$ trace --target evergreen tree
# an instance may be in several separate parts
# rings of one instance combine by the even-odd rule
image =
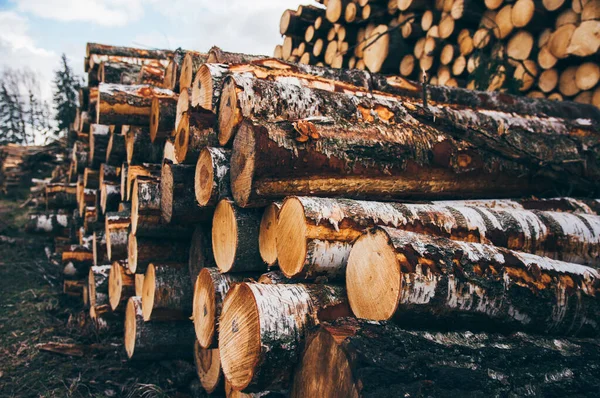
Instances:
[[[58,130],[68,132],[69,126],[75,118],[78,104],[78,91],[81,85],[81,79],[73,71],[69,65],[66,55],[64,53],[61,58],[61,65],[59,70],[55,71],[53,100],[56,113],[55,118],[58,124]]]

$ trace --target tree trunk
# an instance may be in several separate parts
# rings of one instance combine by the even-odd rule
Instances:
[[[115,261],[126,260],[128,256],[128,237],[130,224],[131,224],[129,211],[124,211],[120,212],[110,212],[106,213],[105,222],[105,231],[107,250],[107,255],[109,260],[114,262]]]
[[[145,274],[142,298],[143,315],[144,321],[158,321],[188,320],[192,313],[193,291],[193,285],[189,278],[189,274],[186,264],[182,263],[176,263],[162,264],[154,261],[149,265]]]
[[[178,96],[171,97],[154,97],[152,100],[150,126],[150,138],[152,143],[158,140],[157,144],[158,144],[171,135],[175,127],[176,106],[177,104]]]
[[[194,180],[196,166],[192,165],[175,165],[168,162],[164,162],[162,167],[160,187],[160,202],[162,219],[168,224],[193,224],[205,222],[211,219],[213,211],[205,207],[200,207],[195,199]]]
[[[63,274],[65,279],[80,280],[88,276],[89,270],[93,263],[93,253],[89,248],[78,245],[72,245],[62,253],[62,258]]]
[[[196,282],[198,275],[203,268],[210,267],[216,267],[212,250],[211,237],[211,232],[212,222],[205,223],[196,225],[191,239],[188,264],[190,279],[192,283]]]
[[[470,242],[478,242],[549,257],[554,259],[600,267],[600,217],[595,215],[573,214],[556,212],[494,209],[472,206],[467,202],[455,205],[451,202],[436,205],[369,202],[344,199],[331,199],[307,197],[289,197],[285,201],[279,214],[279,223],[276,234],[279,266],[287,277],[309,279],[324,276],[331,280],[345,277],[345,269],[352,245],[365,229],[378,225]]]
[[[243,281],[246,277],[245,275],[233,274],[221,274],[217,268],[203,268],[200,272],[194,286],[193,303],[193,319],[197,339],[201,347],[206,349],[218,347],[218,322],[220,318],[225,297],[233,284]]]
[[[109,125],[128,125],[149,126],[150,120],[152,98],[155,96],[167,96],[171,97],[175,95],[171,90],[163,89],[148,85],[133,85],[107,84],[101,83],[99,87],[99,98],[97,106],[97,123]]]
[[[195,189],[195,197],[197,204],[203,207],[215,207],[219,201],[225,198],[231,198],[230,181],[230,163],[231,151],[226,149],[220,148],[206,147],[201,152],[196,165],[194,181]]]
[[[112,212],[117,211],[121,198],[120,183],[112,182],[107,182],[102,185],[100,196],[102,214],[106,214],[108,212]]]
[[[212,349],[205,349],[201,347],[197,341],[194,344],[194,360],[198,377],[203,389],[209,394],[213,394],[217,395],[223,392],[224,386],[224,379],[221,367],[219,351],[218,348]]]
[[[219,346],[222,365],[224,374],[235,390],[246,392],[259,391],[286,387],[290,381],[293,367],[300,358],[307,330],[321,321],[350,315],[344,288],[325,285],[267,285],[252,283],[240,283],[232,287],[224,302],[219,330]]]
[[[120,166],[125,161],[127,157],[126,144],[126,136],[121,134],[116,134],[111,134],[106,153],[106,162],[107,164],[115,167]]]
[[[45,213],[38,213],[30,214],[25,228],[26,232],[33,234],[44,234],[54,236],[60,236],[69,237],[71,234],[71,218],[69,215],[62,212],[49,212]]]
[[[165,68],[151,65],[145,65],[141,67],[138,77],[138,84],[146,84],[159,87],[163,87],[165,76]]]
[[[206,63],[238,64],[245,63],[249,63],[263,59],[268,57],[260,55],[253,55],[238,53],[227,52],[220,49],[219,47],[214,46],[209,50],[208,57]]]
[[[94,54],[98,55],[119,56],[131,58],[145,58],[165,60],[171,58],[173,55],[173,51],[167,50],[153,50],[107,45],[95,43],[87,43],[86,48],[86,57],[89,57]]]
[[[127,162],[130,165],[139,165],[145,163],[153,163],[157,164],[162,163],[164,144],[161,140],[157,140],[153,143],[150,136],[149,129],[142,127],[134,127],[132,126],[126,135],[126,140]]]
[[[466,200],[445,201],[429,202],[433,204],[451,206],[464,206],[481,207],[502,210],[536,210],[556,212],[564,212],[578,214],[600,215],[600,199],[579,199],[567,197],[549,198],[541,198],[529,197],[531,198],[513,199]]]
[[[267,206],[264,211],[261,221],[259,235],[259,249],[262,260],[270,267],[278,266],[277,259],[277,251],[276,242],[278,231],[279,214],[282,203],[280,202],[274,202]]]
[[[94,266],[97,266],[108,263],[107,246],[106,239],[104,231],[94,231],[93,234],[92,246],[93,256],[93,262]]]
[[[98,79],[99,83],[116,84],[121,84],[123,74],[137,74],[140,72],[141,66],[133,64],[128,63],[114,62],[102,62],[98,68]]]
[[[90,140],[90,151],[89,155],[90,159],[90,166],[95,169],[98,169],[100,165],[106,161],[107,149],[110,136],[109,125],[93,124],[91,126],[91,131],[89,136]]]
[[[109,286],[108,281],[112,266],[110,265],[103,265],[99,266],[91,266],[88,276],[88,288],[90,309],[94,307],[94,311],[90,311],[90,313],[95,315],[104,311],[103,307],[110,306],[109,301]]]
[[[189,321],[167,322],[145,322],[142,313],[142,305],[140,297],[134,296],[129,299],[125,315],[125,332],[124,341],[127,354],[130,360],[152,361],[170,359],[187,359],[192,356],[195,337],[193,327]]]
[[[413,396],[519,396],[531,393],[542,396],[561,391],[583,395],[594,394],[597,387],[597,380],[591,371],[598,360],[598,346],[590,340],[578,339],[552,339],[520,333],[509,335],[463,332],[406,331],[392,324],[377,324],[348,318],[321,325],[309,341],[295,374],[291,397],[325,396],[370,397]],[[528,358],[544,358],[545,367],[532,363]],[[565,355],[564,347],[570,347],[569,351],[581,353],[579,355]],[[579,382],[575,380],[595,380],[591,384]],[[569,369],[569,377],[562,377],[565,369]]]
[[[205,54],[193,51],[187,51],[182,63],[180,76],[179,79],[179,90],[182,91],[187,89],[191,87],[195,76],[199,68],[206,62],[208,58],[208,54]]]
[[[568,335],[598,335],[600,331],[596,322],[600,309],[594,297],[600,275],[594,268],[482,244],[461,242],[383,227],[378,227],[358,239],[349,255],[346,277],[349,301],[357,317],[375,320],[384,320],[397,317],[398,321],[415,326],[420,324],[432,326],[451,318],[457,327],[470,329],[489,328],[496,330],[530,330],[535,332]]]
[[[216,207],[213,219],[212,236],[212,246],[216,264],[221,272],[267,272],[267,265],[261,260],[258,244],[258,238],[262,213],[262,209],[241,209],[228,199],[222,199]]]
[[[138,237],[130,233],[128,241],[128,268],[131,273],[135,273],[138,268],[143,269],[151,263],[157,263],[166,262],[170,263],[187,261],[189,252],[189,240],[170,240],[163,238]]]
[[[76,194],[77,188],[76,184],[50,183],[45,186],[45,194],[46,206],[48,210],[60,209],[71,210],[76,208],[77,206]]]
[[[135,275],[128,272],[127,265],[126,263],[119,261],[114,261],[109,275],[108,284],[108,288],[109,304],[112,311],[119,312],[125,311],[129,298],[136,295],[135,284]]]

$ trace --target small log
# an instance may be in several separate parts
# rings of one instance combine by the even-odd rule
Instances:
[[[105,264],[109,261],[107,253],[107,246],[106,237],[104,231],[94,231],[92,235],[93,236],[92,241],[93,263],[96,266],[103,264]]]
[[[206,62],[208,58],[208,54],[201,53],[192,51],[187,51],[182,63],[181,69],[181,73],[179,79],[179,90],[183,91],[191,87],[195,76],[199,68]]]
[[[252,283],[239,283],[231,288],[224,301],[219,330],[219,349],[224,374],[236,391],[251,392],[286,387],[290,382],[293,365],[299,360],[308,329],[322,321],[350,315],[344,288],[325,285],[268,285]]]
[[[72,245],[62,253],[62,263],[63,269],[62,271],[65,279],[80,280],[87,277],[91,266],[93,265],[93,255],[92,250],[84,246],[76,245]]]
[[[581,23],[573,32],[565,52],[568,54],[582,57],[592,56],[597,53],[600,48],[600,20],[588,20]]]
[[[118,261],[114,261],[111,269],[110,270],[108,282],[108,288],[109,304],[112,311],[120,312],[125,311],[129,298],[136,295],[135,279],[135,275],[128,272],[127,266],[124,262]]]
[[[288,9],[282,14],[279,25],[280,34],[283,36],[293,36],[303,38],[305,32],[308,27],[312,25],[312,22],[296,14],[295,10],[290,10]]]
[[[71,234],[71,217],[67,214],[63,212],[49,212],[45,213],[38,213],[30,214],[25,228],[26,232],[33,234],[44,234],[54,236],[58,236],[69,237]]]
[[[175,92],[179,92],[179,81],[181,66],[186,53],[186,50],[179,48],[174,51],[173,57],[168,64],[165,71],[165,76],[162,87],[171,90]]]
[[[130,165],[139,165],[145,163],[152,163],[161,164],[163,156],[164,146],[163,141],[157,140],[153,143],[150,136],[149,129],[144,127],[139,127],[132,126],[126,134],[126,141],[127,163]]]
[[[235,283],[242,282],[246,277],[242,275],[230,274],[221,274],[217,268],[203,268],[198,275],[194,285],[193,300],[193,318],[197,340],[201,347],[206,349],[218,347],[218,324],[221,314],[224,300],[231,286]]]
[[[89,145],[90,151],[89,155],[90,161],[90,166],[94,169],[98,169],[101,163],[105,163],[106,159],[108,144],[110,137],[110,130],[108,125],[96,124],[91,124],[91,131],[89,137]]]
[[[279,218],[279,214],[282,203],[280,202],[274,202],[267,206],[264,210],[260,225],[259,236],[259,249],[262,260],[270,267],[273,267],[277,265],[277,248],[276,243],[277,233],[277,229]]]
[[[250,63],[264,59],[269,57],[261,55],[251,55],[239,53],[235,53],[223,51],[219,47],[213,46],[209,51],[208,58],[205,63],[239,64],[244,63]]]
[[[121,62],[102,62],[98,68],[98,79],[99,83],[120,84],[122,80],[122,74],[136,74],[140,72],[141,66],[133,64]]]
[[[98,189],[90,189],[84,188],[80,198],[79,207],[79,214],[84,215],[86,208],[95,208],[97,200],[98,193]]]
[[[135,179],[133,186],[131,221],[131,233],[138,236],[138,231],[142,236],[146,229],[152,231],[157,229],[157,225],[161,223],[161,186],[159,179],[151,177],[145,177],[138,175]]]
[[[212,246],[216,264],[221,272],[263,272],[267,270],[267,265],[261,260],[258,244],[258,238],[262,213],[261,209],[241,209],[228,199],[223,199],[218,204],[214,213],[212,231]]]
[[[84,222],[83,223],[83,227],[86,234],[92,234],[93,230],[96,228],[96,224],[98,220],[98,209],[94,203],[94,206],[87,206],[84,208],[83,217]]]
[[[100,187],[106,182],[116,183],[120,182],[121,174],[121,167],[113,166],[103,163],[100,167],[98,174],[98,186]]]
[[[109,285],[108,280],[112,265],[103,265],[99,266],[92,266],[89,271],[88,278],[88,288],[90,309],[94,308],[95,309],[90,311],[90,315],[97,317],[98,313],[104,312],[104,307],[109,306]]]
[[[144,279],[142,299],[142,311],[144,321],[172,320],[185,320],[189,318],[192,313],[193,293],[193,285],[189,278],[188,270],[186,264],[180,263],[161,264],[161,263],[154,262],[149,264]]]
[[[161,173],[160,192],[160,207],[162,219],[166,224],[192,224],[204,222],[211,219],[212,215],[212,210],[205,207],[200,207],[195,199],[195,186],[194,182],[196,170],[195,165],[176,165],[164,161]]]
[[[45,192],[46,208],[49,210],[61,209],[70,210],[77,208],[77,184],[51,183],[45,186]]]
[[[115,261],[126,260],[128,255],[128,238],[130,223],[130,212],[126,211],[120,212],[107,212],[105,218],[105,231],[107,252],[107,256],[110,261]]]
[[[180,94],[178,102],[176,124],[176,134],[174,142],[175,146],[175,157],[178,163],[195,164],[200,154],[200,151],[207,146],[217,146],[217,136],[214,130],[216,119],[214,114],[205,110],[200,107],[191,107],[189,96],[186,90]]]
[[[190,244],[189,240],[168,240],[164,238],[158,238],[140,237],[130,234],[128,241],[128,266],[130,273],[136,273],[138,266],[140,270],[144,269],[152,262],[158,263],[161,262],[176,263],[188,261],[188,256]]]
[[[121,198],[120,183],[112,182],[107,182],[102,184],[100,195],[100,202],[101,206],[102,214],[106,214],[108,212],[112,212],[117,211]]]
[[[80,141],[75,141],[72,152],[72,159],[74,166],[74,171],[78,174],[82,174],[85,168],[88,164],[88,153],[85,142]],[[88,139],[86,142],[89,142],[89,137]]]
[[[219,351],[218,348],[212,349],[203,349],[196,340],[194,344],[194,361],[196,368],[197,374],[203,389],[209,394],[218,394],[224,390],[224,379],[221,367]]]
[[[192,356],[195,337],[192,325],[188,322],[183,321],[177,322],[145,322],[142,313],[142,303],[140,297],[134,296],[129,299],[125,315],[125,327],[124,344],[126,349],[127,355],[130,360],[140,360],[142,361],[172,359],[187,359]]]
[[[169,97],[164,96],[160,97],[156,97],[152,98],[150,125],[150,131],[149,131],[151,142],[153,143],[158,140],[157,144],[171,135],[174,129],[175,124],[176,108],[178,96]]]
[[[600,275],[592,268],[487,245],[461,242],[383,227],[378,227],[360,237],[356,242],[349,257],[346,278],[349,302],[357,317],[374,320],[386,320],[397,316],[399,321],[415,326],[421,324],[433,324],[449,317],[462,320],[457,324],[467,328],[490,328],[494,330],[529,330],[541,333],[597,336],[600,331],[595,320],[599,309],[595,296]],[[369,287],[365,288],[365,281],[369,281]]]
[[[119,56],[133,58],[165,59],[171,58],[173,56],[173,52],[169,50],[152,50],[135,48],[118,46],[114,46],[95,43],[87,43],[86,48],[86,57],[89,57],[94,54],[100,55]]]
[[[220,200],[231,196],[229,170],[231,151],[226,149],[220,148],[206,147],[201,152],[195,168],[194,184],[195,188],[195,198],[198,204],[203,207],[215,207]]]
[[[210,267],[216,267],[212,250],[211,237],[211,233],[212,225],[209,223],[203,223],[196,226],[192,235],[190,246],[188,266],[189,270],[190,279],[194,284],[197,279],[198,275],[203,268]]]
[[[109,84],[100,83],[99,88],[99,98],[97,106],[97,123],[109,125],[128,125],[149,126],[150,120],[152,98],[156,96],[166,96],[171,97],[175,95],[171,90],[163,89],[148,85],[133,85]]]
[[[110,137],[106,153],[106,164],[113,166],[120,166],[126,159],[127,154],[126,147],[126,137],[125,135],[113,133]]]
[[[141,273],[137,273],[134,275],[135,279],[135,296],[139,296],[141,297],[143,293],[143,285],[145,278],[145,274]]]

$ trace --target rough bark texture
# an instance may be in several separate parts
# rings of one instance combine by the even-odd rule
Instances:
[[[284,285],[286,284],[270,285],[251,283],[235,284],[225,301],[221,318],[219,337],[219,345],[224,373],[235,389],[249,392],[285,388],[290,382],[294,365],[299,360],[308,329],[324,321],[350,315],[344,288],[325,285]],[[229,362],[231,351],[240,348],[237,344],[244,344],[244,342],[236,342],[235,336],[249,323],[259,324],[259,341],[252,335],[252,344],[258,344],[256,362],[234,363]],[[228,312],[237,310],[230,306],[237,294],[242,292],[248,293],[250,298],[244,296],[248,302],[242,306],[255,306],[257,318],[243,320]],[[231,378],[233,368],[238,366],[251,370],[251,379],[245,376],[248,382],[238,386]]]
[[[158,140],[157,144],[163,141],[172,134],[175,126],[175,121],[177,100],[178,96],[168,97],[164,96],[162,97],[155,97],[152,99],[151,112],[150,131],[149,131],[151,140],[153,143]]]
[[[45,186],[45,190],[46,206],[48,210],[62,209],[69,210],[73,210],[78,206],[76,194],[77,188],[76,184],[54,183],[50,183]]]
[[[213,127],[215,123],[214,115],[197,107],[188,110],[182,115],[180,123],[177,127],[175,139],[174,143],[175,147],[175,158],[177,163],[196,164],[201,151],[208,146],[218,146],[218,138],[216,132]]]
[[[86,48],[86,57],[90,57],[92,54],[138,58],[163,59],[170,59],[173,55],[173,51],[167,50],[152,50],[135,48],[118,46],[114,46],[95,43],[87,43]]]
[[[101,203],[102,213],[111,212],[117,211],[121,199],[120,184],[112,182],[103,183],[101,191]]]
[[[140,70],[138,77],[139,84],[147,84],[159,87],[162,87],[164,81],[165,75],[165,68],[152,65],[143,65]]]
[[[90,142],[90,166],[95,169],[98,169],[100,165],[106,161],[106,157],[108,144],[110,137],[110,130],[108,125],[96,124],[91,124],[91,131],[89,136]]]
[[[122,179],[122,191],[124,190],[126,198],[129,202],[131,200],[133,192],[133,187],[137,178],[140,177],[145,177],[150,180],[153,179],[157,179],[160,177],[161,163],[155,164],[143,163],[139,165],[130,165],[127,169],[127,177],[124,182]]]
[[[581,214],[600,215],[600,199],[586,199],[566,197],[548,198],[540,198],[530,197],[532,198],[510,199],[469,200],[455,201],[446,201],[430,202],[436,204],[452,206],[466,206],[483,207],[504,210],[535,210],[550,211],[567,212],[577,214]]]
[[[267,58],[266,56],[227,52],[218,47],[214,46],[209,50],[208,56],[207,63],[213,63],[234,64],[247,63],[262,59]]]
[[[116,84],[121,84],[123,74],[135,74],[140,72],[141,67],[138,65],[128,63],[112,62],[103,62],[98,69],[98,79],[99,83]]]
[[[106,155],[106,162],[107,164],[115,167],[120,166],[125,161],[127,157],[126,144],[126,137],[125,135],[113,133],[110,137],[110,140],[108,144]]]
[[[132,85],[108,84],[101,83],[99,87],[99,98],[97,106],[97,123],[109,125],[128,125],[149,126],[150,122],[152,99],[155,96],[167,96],[171,97],[175,94],[170,90],[163,89],[148,85]]]
[[[114,261],[109,276],[109,301],[112,311],[121,313],[125,311],[129,298],[135,295],[135,276],[128,271],[127,263],[124,261]]]
[[[195,175],[194,180],[196,201],[200,206],[209,207],[213,207],[217,205],[219,201],[225,198],[231,198],[230,179],[230,165],[231,151],[226,149],[220,148],[206,147],[200,154],[195,170]]]
[[[112,265],[101,265],[99,266],[92,266],[90,269],[88,279],[88,287],[90,308],[95,308],[95,311],[90,312],[96,314],[103,311],[102,307],[109,306],[108,285],[108,281],[109,275]]]
[[[130,233],[128,241],[128,265],[130,272],[135,273],[138,268],[143,269],[152,262],[176,262],[178,263],[187,261],[189,250],[189,240],[170,240],[162,238],[136,237]]]
[[[198,275],[203,268],[208,267],[216,267],[212,250],[211,237],[212,222],[209,222],[196,225],[191,238],[188,265],[190,279],[194,284],[197,279]]]
[[[195,188],[194,184],[195,172],[195,165],[175,165],[165,161],[162,168],[160,190],[161,188],[161,214],[164,221],[169,224],[194,224],[204,222],[212,218],[212,210],[199,206],[195,199]]]
[[[348,318],[321,325],[309,342],[295,375],[291,396],[296,397],[340,395],[358,397],[437,396],[512,396],[535,395],[544,396],[556,394],[594,395],[600,381],[593,371],[597,366],[599,348],[595,341],[583,339],[552,339],[520,333],[509,335],[462,332],[434,332],[405,330],[391,324],[376,324]]]
[[[132,126],[126,135],[127,164],[136,165],[147,163],[160,164],[162,161],[164,148],[164,144],[161,140],[157,140],[153,143],[150,136],[149,129],[144,127],[139,127]]]
[[[153,261],[146,272],[144,283],[142,301],[143,305],[144,321],[187,320],[192,313],[193,291],[193,285],[190,280],[186,264],[182,263],[174,263],[164,264]],[[148,276],[152,273],[152,277]]]
[[[128,340],[128,333],[133,334],[129,338],[134,341],[133,347],[128,347],[127,353],[130,360],[140,360],[144,361],[153,360],[176,359],[190,359],[193,353],[193,346],[195,337],[192,325],[189,321],[169,322],[144,322],[142,312],[142,307],[141,300],[138,296],[130,298],[125,322],[126,326],[125,339]],[[136,325],[132,328],[130,325]],[[133,307],[130,311],[129,307]]]
[[[219,349],[203,349],[196,340],[194,347],[194,360],[199,380],[204,391],[209,394],[223,394],[225,382],[220,364]]]
[[[350,303],[357,316],[374,314],[371,309],[364,310],[366,302],[360,297],[366,294],[364,283],[369,274],[368,262],[358,263],[369,250],[373,243],[389,240],[389,246],[396,254],[396,258],[382,265],[382,269],[391,270],[394,274],[389,279],[392,290],[386,293],[387,298],[396,297],[396,309],[382,308],[375,311],[383,318],[397,316],[399,321],[412,326],[421,323],[439,324],[439,320],[452,317],[454,327],[465,328],[492,328],[496,330],[530,330],[535,332],[568,335],[598,335],[600,330],[596,321],[600,315],[600,305],[594,296],[600,285],[599,272],[592,268],[482,244],[461,242],[383,227],[379,227],[357,240],[349,259],[346,278]],[[373,287],[378,283],[373,279]]]
[[[105,264],[109,261],[107,254],[107,244],[105,235],[104,231],[94,231],[93,234],[92,246],[93,256],[93,264],[96,266],[100,265]]]
[[[107,212],[105,218],[105,235],[107,239],[107,255],[109,260],[112,261],[126,260],[128,255],[128,238],[130,223],[130,211],[124,211],[122,212]]]
[[[84,169],[83,178],[83,187],[86,189],[98,189],[100,185],[99,180],[100,182],[100,175],[98,170],[95,170],[91,168],[86,168]]]

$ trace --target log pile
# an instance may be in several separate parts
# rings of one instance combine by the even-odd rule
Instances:
[[[294,396],[362,396],[482,391],[497,395],[546,392],[550,385],[583,395],[597,388],[600,381],[591,371],[597,363],[600,311],[600,200],[600,112],[590,105],[563,103],[464,90],[427,88],[430,101],[421,99],[422,86],[367,72],[295,64],[273,58],[226,52],[215,47],[207,53],[179,50],[162,57],[154,51],[145,59],[137,51],[90,44],[88,56],[102,72],[98,87],[89,86],[79,114],[93,115],[89,124],[80,124],[63,190],[47,185],[48,212],[31,214],[29,231],[56,237],[64,271],[66,293],[89,300],[89,313],[101,330],[124,321],[124,351],[130,360],[194,359],[200,384],[208,394]],[[524,364],[527,354],[548,358],[548,367],[534,369]],[[118,59],[124,54],[138,54],[140,70],[136,81],[131,65]],[[572,386],[561,375],[566,371],[589,382]],[[388,15],[383,3],[373,3],[373,14]],[[586,361],[575,360],[560,349],[586,356]],[[290,18],[290,24],[306,28],[303,19]],[[467,376],[473,385],[459,383]]]
[[[285,10],[280,19],[280,34],[285,36],[282,44],[275,47],[274,57],[292,62],[336,68],[353,68],[394,75],[435,85],[525,94],[530,97],[572,101],[600,106],[600,64],[597,57],[600,47],[600,6],[596,0],[518,0],[508,1],[428,0],[321,0],[319,5],[300,5],[297,10]]]

